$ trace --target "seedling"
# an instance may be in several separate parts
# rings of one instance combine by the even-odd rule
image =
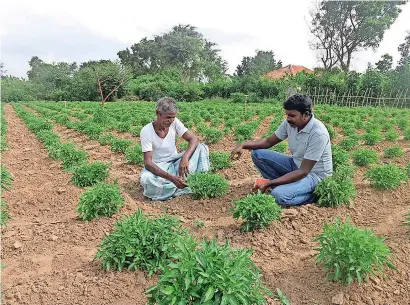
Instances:
[[[250,194],[243,198],[237,201],[233,202],[235,206],[231,210],[235,219],[241,218],[247,221],[241,225],[241,231],[247,232],[252,231],[256,229],[263,229],[267,227],[275,220],[280,220],[281,214],[281,208],[276,202],[273,196],[265,194],[262,194],[260,191],[256,194]]]
[[[10,173],[8,169],[2,165],[0,165],[1,175],[1,190],[10,190],[11,187],[12,189],[12,184],[13,178]]]
[[[349,221],[343,222],[336,217],[334,224],[324,223],[323,232],[313,240],[320,242],[320,248],[314,249],[320,253],[316,253],[316,264],[323,264],[329,280],[341,282],[343,284],[351,284],[356,279],[359,284],[368,280],[369,275],[375,277],[377,272],[385,278],[384,271],[385,267],[396,269],[390,259],[392,255],[390,249],[384,243],[384,239],[376,236],[372,230],[358,228],[352,225]]]
[[[8,221],[11,219],[9,215],[9,212],[7,204],[5,200],[1,200],[0,203],[0,226],[6,226]]]
[[[81,219],[86,221],[103,216],[111,217],[113,215],[123,207],[124,199],[120,192],[120,190],[117,182],[114,184],[103,183],[103,182],[96,185],[89,189],[81,195],[76,211]]]
[[[366,145],[374,145],[382,140],[382,135],[380,132],[376,131],[372,131],[363,135],[363,139]]]
[[[400,136],[398,132],[393,129],[394,130],[390,130],[385,133],[385,139],[388,141],[394,141],[400,138],[398,137]]]
[[[193,199],[206,198],[210,198],[219,197],[224,195],[228,193],[229,189],[229,184],[227,180],[216,174],[208,173],[194,173],[190,174],[187,180],[189,186],[193,194]]]
[[[200,220],[194,220],[193,223],[196,228],[200,228],[204,227],[204,221]]]
[[[132,164],[142,165],[144,162],[144,157],[141,146],[138,144],[135,145],[127,148],[125,152],[125,158],[127,162],[127,163]]]

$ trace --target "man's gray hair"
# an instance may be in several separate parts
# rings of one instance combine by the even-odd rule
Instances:
[[[176,102],[173,98],[167,97],[162,97],[164,98],[160,98],[157,102],[156,109],[157,112],[164,114],[171,113],[175,113],[179,111],[178,106],[177,108]]]

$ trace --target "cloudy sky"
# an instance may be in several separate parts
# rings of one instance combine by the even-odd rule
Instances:
[[[282,60],[283,64],[297,64],[312,68],[318,65],[315,52],[311,51],[308,43],[311,38],[307,24],[312,0],[255,0],[251,1],[217,0],[200,1],[188,0],[152,0],[148,1],[134,0],[99,1],[89,0],[73,0],[65,2],[42,0],[3,0],[0,12],[1,60],[9,74],[25,78],[29,67],[28,62],[32,56],[38,56],[46,62],[58,61],[75,62],[103,59],[116,59],[118,51],[130,46],[143,38],[166,32],[179,23],[194,25],[209,40],[217,43],[221,50],[221,54],[229,63],[229,72],[233,73],[243,56],[253,56],[256,49],[274,51],[278,60]],[[403,42],[406,32],[410,30],[410,4],[406,4],[400,16],[386,33],[383,42],[375,53],[370,50],[356,55],[351,68],[361,71],[366,70],[367,62],[376,63],[384,53],[390,53],[396,62],[399,57],[397,50],[398,45]]]

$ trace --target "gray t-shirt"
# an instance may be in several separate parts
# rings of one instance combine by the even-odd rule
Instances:
[[[316,174],[321,179],[331,175],[333,171],[332,158],[330,137],[327,129],[323,123],[315,118],[312,113],[312,117],[306,126],[300,131],[298,131],[297,127],[291,127],[285,119],[275,132],[275,135],[282,140],[288,139],[289,149],[296,165],[300,168],[303,159],[317,161],[311,171],[311,173]]]

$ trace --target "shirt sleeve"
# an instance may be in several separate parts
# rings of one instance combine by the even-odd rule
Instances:
[[[306,159],[314,161],[319,161],[324,152],[324,151],[330,140],[328,136],[325,134],[317,134],[319,135],[314,135],[308,142],[306,151],[303,158]]]
[[[284,120],[277,129],[274,133],[280,140],[284,140],[288,137],[287,126],[288,122],[285,120]]]
[[[142,152],[146,152],[153,151],[152,144],[152,137],[147,130],[143,128],[140,133],[140,139],[142,150]]]
[[[187,130],[188,130],[181,121],[177,118],[175,118],[174,123],[175,123],[176,133],[180,138]]]

